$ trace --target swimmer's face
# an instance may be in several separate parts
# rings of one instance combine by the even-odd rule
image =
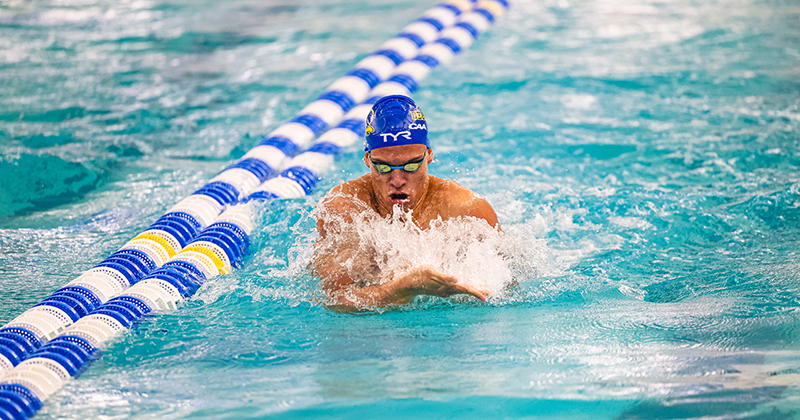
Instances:
[[[381,148],[365,153],[364,160],[370,171],[370,178],[378,207],[386,213],[391,213],[394,205],[400,205],[404,210],[415,209],[427,192],[428,184],[428,174],[427,169],[428,165],[433,159],[433,151],[420,144],[411,144]],[[407,172],[402,169],[394,169],[390,172],[382,174],[377,171],[372,164],[387,164],[393,166],[402,166],[408,163],[417,162],[423,159],[422,164],[416,172]]]

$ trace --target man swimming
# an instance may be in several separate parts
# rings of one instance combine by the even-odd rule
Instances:
[[[407,266],[393,270],[381,270],[378,262],[387,257],[359,246],[358,233],[354,231],[379,218],[392,220],[399,223],[411,223],[424,230],[437,221],[463,217],[481,219],[496,229],[500,229],[495,211],[484,198],[453,181],[442,179],[428,173],[428,165],[435,159],[427,137],[427,121],[413,99],[400,95],[385,96],[375,103],[367,118],[365,153],[363,159],[370,173],[334,187],[323,198],[317,208],[317,228],[320,238],[317,243],[312,266],[322,279],[321,285],[326,295],[329,306],[343,310],[364,309],[411,302],[417,295],[430,295],[447,297],[457,294],[468,294],[485,301],[490,293],[488,289],[468,284],[429,265]]]

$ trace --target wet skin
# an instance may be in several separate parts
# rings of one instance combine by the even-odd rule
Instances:
[[[377,149],[371,152],[365,152],[364,161],[370,170],[369,181],[371,185],[372,201],[373,206],[382,217],[391,214],[394,205],[400,205],[405,211],[417,209],[425,198],[430,188],[430,182],[427,170],[429,165],[433,160],[433,151],[429,150],[428,154],[424,145],[406,145]],[[410,173],[402,169],[393,169],[390,173],[380,174],[371,163],[382,163],[394,166],[401,166],[407,163],[420,161],[424,158],[423,164],[416,172]]]
[[[406,212],[411,211],[411,221],[421,229],[427,229],[432,221],[461,217],[473,217],[485,220],[491,226],[500,229],[495,212],[485,199],[455,182],[428,175],[428,166],[434,159],[433,151],[420,144],[380,148],[365,154],[363,159],[370,172],[363,176],[335,187],[321,200],[318,210],[317,228],[322,241],[343,231],[343,226],[352,223],[356,215],[372,214],[383,219],[392,214],[394,206],[399,206]],[[411,302],[417,295],[425,294],[445,297],[464,292],[485,301],[490,291],[467,284],[450,275],[439,272],[429,265],[409,267],[401,273],[382,273],[382,278],[389,279],[375,285],[359,286],[363,279],[351,279],[337,265],[337,261],[373,261],[373,255],[357,255],[359,251],[345,246],[315,254],[312,266],[323,279],[321,284],[328,297],[330,307],[339,310],[368,309],[372,307]],[[379,173],[370,162],[399,166],[418,161],[424,157],[423,163],[417,171],[412,173],[399,169],[383,174]]]

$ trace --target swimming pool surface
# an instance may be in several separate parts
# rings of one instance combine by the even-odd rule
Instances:
[[[486,304],[468,299],[421,299],[406,308],[357,315],[333,313],[319,303],[319,288],[304,266],[314,234],[312,209],[326,189],[365,172],[358,146],[341,156],[333,173],[308,198],[272,201],[261,208],[251,253],[239,271],[213,279],[177,311],[150,316],[112,342],[85,373],[48,399],[36,418],[97,419],[156,418],[303,418],[792,419],[800,417],[800,9],[795,2],[744,0],[595,0],[516,1],[507,14],[449,67],[436,69],[413,95],[427,116],[436,160],[430,172],[457,181],[487,197],[507,234],[497,247],[515,256],[511,262],[489,248],[465,248],[465,261],[439,261],[494,282],[512,277],[520,286],[502,290]],[[421,0],[205,1],[12,0],[0,4],[0,324],[6,323],[119,248],[179,200],[193,192],[308,103],[367,54],[435,3]]]

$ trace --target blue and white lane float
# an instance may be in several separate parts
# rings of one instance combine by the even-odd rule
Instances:
[[[363,102],[346,113],[339,124],[326,132],[306,151],[287,161],[282,170],[277,176],[268,180],[250,194],[246,200],[264,200],[279,198],[298,198],[311,193],[318,180],[333,168],[334,156],[345,148],[351,146],[364,137],[365,119],[372,105],[381,97],[394,94],[410,95],[416,88],[419,82],[427,76],[433,68],[450,63],[455,55],[470,47],[476,38],[488,29],[495,20],[501,16],[508,3],[504,0],[484,0],[476,2],[471,10],[459,15],[454,26],[442,30],[436,40],[420,48],[416,56],[398,65],[386,81],[376,85],[369,93]]]
[[[355,70],[332,85],[325,93],[291,121],[280,126],[246,156],[223,171],[191,196],[177,204],[148,229],[137,236],[120,250],[80,277],[7,325],[33,331],[12,331],[24,336],[35,336],[35,340],[46,341],[85,314],[90,309],[116,295],[162,264],[195,237],[199,229],[206,227],[220,212],[224,206],[236,202],[275,172],[272,168],[279,168],[286,155],[279,150],[297,149],[306,144],[312,127],[318,128],[322,119],[330,121],[335,118],[337,104],[333,100],[343,103],[362,99],[369,92],[370,84],[384,80],[398,61],[413,54],[419,44],[424,44],[436,38],[439,30],[453,25],[461,9],[452,4],[443,4],[427,11],[420,19],[409,25],[397,36],[383,44],[380,49],[357,64]],[[15,346],[8,344],[12,363],[26,352],[13,352]],[[10,363],[0,358],[0,375]]]
[[[403,29],[397,36],[383,44],[378,50],[358,63],[348,75],[336,81],[327,91],[292,120],[280,126],[247,154],[189,197],[178,203],[150,227],[105,260],[12,321],[0,331],[0,376],[24,359],[31,349],[36,348],[88,313],[93,308],[120,293],[158,267],[179,251],[218,215],[224,206],[237,202],[275,172],[273,168],[280,168],[287,155],[306,147],[316,133],[338,118],[357,101],[361,101],[373,85],[387,78],[398,63],[414,55],[419,47],[436,39],[441,30],[451,27],[464,8],[470,7],[469,1],[457,0],[431,8],[420,18]],[[212,245],[200,244],[212,249]]]
[[[65,381],[81,372],[93,360],[102,344],[110,339],[117,333],[129,327],[142,316],[155,310],[175,309],[177,303],[193,294],[206,279],[229,272],[234,264],[242,259],[249,245],[249,235],[253,228],[246,208],[237,206],[225,211],[208,226],[189,244],[144,278],[117,296],[96,307],[89,313],[67,327],[59,334],[38,348],[30,348],[31,355],[7,373],[0,382],[0,419],[25,419],[33,415],[41,406],[41,402],[59,389]]]
[[[34,398],[38,396],[45,397],[60,387],[59,381],[77,373],[100,344],[112,336],[123,327],[127,326],[140,316],[154,309],[171,309],[183,297],[190,296],[205,279],[229,271],[233,263],[238,262],[246,252],[248,231],[234,229],[249,224],[249,216],[241,213],[245,207],[237,206],[223,214],[223,221],[210,227],[194,243],[152,275],[121,296],[110,300],[87,317],[69,327],[67,331],[38,350],[30,360],[20,363],[19,368],[3,380],[5,386],[0,386],[0,396],[7,397],[3,415],[14,412],[25,418],[25,413],[32,413],[31,408],[36,406]],[[478,13],[493,16],[487,10],[499,9],[489,1],[477,8]],[[61,370],[52,364],[61,362]],[[213,183],[203,189],[213,190]],[[32,387],[36,392],[29,391],[24,385]],[[21,418],[15,415],[9,418]],[[211,181],[219,181],[220,177]]]
[[[0,330],[0,375],[6,374],[0,378],[0,419],[27,418],[35,414],[44,399],[60,388],[64,382],[84,369],[103,343],[144,315],[154,310],[174,309],[179,301],[192,295],[206,279],[229,272],[246,255],[252,226],[248,206],[233,206],[214,219],[224,207],[244,197],[286,160],[285,148],[291,154],[309,143],[320,131],[339,120],[363,96],[380,94],[381,90],[368,89],[386,78],[405,74],[394,71],[398,64],[418,55],[417,50],[435,39],[441,44],[439,33],[457,23],[464,27],[464,19],[456,19],[470,4],[454,1],[433,8],[375,53],[360,62],[354,71],[336,82],[316,101],[303,110],[296,118],[274,131],[247,156],[231,166],[199,190],[172,208],[152,225],[111,256],[10,323]],[[478,2],[477,9],[493,19],[503,10],[493,1]],[[340,112],[324,101],[339,106]]]
[[[398,65],[416,56],[419,49],[438,39],[439,33],[452,27],[463,12],[471,9],[471,3],[467,0],[454,0],[428,10],[421,18],[407,26],[395,37],[386,42],[376,51],[356,64],[355,68],[345,76],[337,80],[321,95],[291,120],[281,125],[245,154],[242,160],[257,159],[264,161],[276,170],[281,168],[286,159],[308,148],[314,138],[326,129],[340,121],[355,105],[364,101],[376,86],[390,78]],[[242,196],[246,197],[254,190],[250,190]],[[354,128],[363,123],[356,122]]]

